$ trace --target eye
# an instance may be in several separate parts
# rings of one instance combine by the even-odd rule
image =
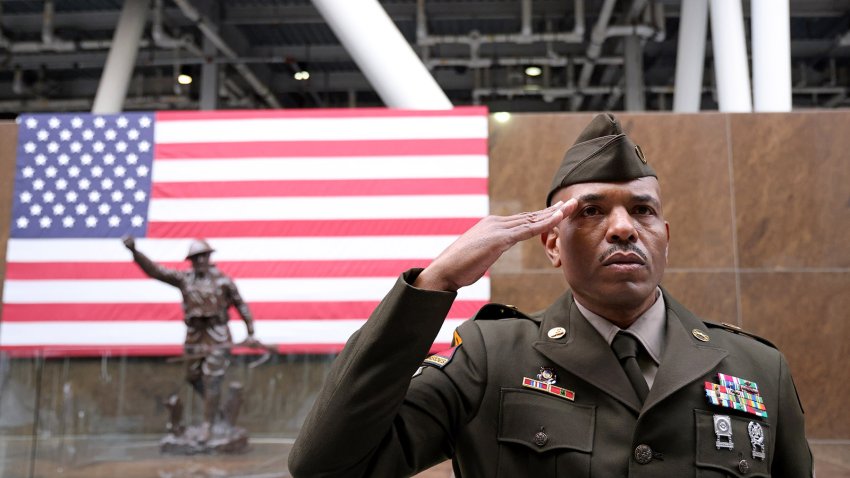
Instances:
[[[642,215],[652,215],[654,214],[654,210],[650,207],[645,205],[637,205],[633,210],[635,214]]]
[[[588,206],[581,211],[581,215],[585,217],[589,217],[599,215],[601,212],[599,208],[595,206]]]

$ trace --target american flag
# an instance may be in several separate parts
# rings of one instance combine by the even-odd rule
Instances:
[[[206,238],[215,250],[211,260],[233,279],[254,314],[257,338],[286,352],[336,352],[368,316],[405,268],[424,266],[459,235],[488,213],[487,109],[474,107],[432,112],[377,109],[273,111],[143,112],[109,115],[69,114],[24,115],[18,118],[19,133],[13,207],[0,326],[0,349],[17,355],[179,354],[185,334],[179,290],[144,276],[119,238],[132,233],[141,252],[170,268],[189,269],[184,258],[192,238]],[[448,345],[454,328],[489,299],[489,280],[486,276],[475,285],[462,289],[434,346]],[[244,324],[235,320],[229,324],[237,342],[246,336]]]

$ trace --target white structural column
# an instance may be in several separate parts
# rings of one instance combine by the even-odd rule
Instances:
[[[103,72],[101,76],[92,109],[92,113],[114,113],[122,111],[124,102],[133,71],[141,38],[148,15],[149,5],[149,0],[125,0],[116,28]]]
[[[377,0],[313,0],[314,4],[383,101],[388,107],[425,110],[450,109],[452,104],[381,6]]]
[[[676,64],[674,102],[673,111],[678,112],[696,112],[700,111],[705,55],[705,46],[707,34],[708,6],[708,0],[683,0],[681,10],[678,42]]]
[[[752,104],[747,54],[741,0],[711,0],[710,7],[713,52],[716,75],[717,92],[720,112],[752,112]]]
[[[751,0],[752,53],[753,73],[753,99],[755,111],[770,112],[790,112],[792,107],[790,33],[790,23],[789,0]]]

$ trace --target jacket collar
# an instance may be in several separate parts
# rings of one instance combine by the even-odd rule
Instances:
[[[581,314],[576,306],[571,293],[567,292],[543,312],[538,339],[532,346],[563,369],[589,383],[636,412],[640,412],[642,407],[637,396],[609,345]],[[666,322],[667,332],[665,350],[654,384],[642,409],[647,410],[686,385],[700,378],[712,369],[728,354],[726,350],[698,340],[692,333],[693,329],[705,330],[704,324],[689,311],[676,301],[662,288],[666,305],[667,318]],[[549,338],[549,331],[562,326],[567,333],[557,338]]]

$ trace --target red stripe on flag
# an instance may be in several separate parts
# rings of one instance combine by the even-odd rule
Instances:
[[[223,273],[233,278],[311,278],[334,277],[397,277],[402,271],[415,267],[426,267],[432,259],[405,259],[399,260],[383,259],[370,260],[327,261],[224,261],[215,263]],[[6,278],[12,280],[43,280],[94,279],[143,279],[147,277],[135,263],[97,262],[45,262],[41,263],[8,263]],[[187,269],[191,266],[188,260],[180,262],[161,262],[163,266],[174,269]]]
[[[341,196],[427,195],[471,195],[476,194],[487,195],[487,178],[426,178],[422,179],[353,180],[255,181],[193,182],[154,183],[151,198],[217,198],[240,197],[316,197]]]
[[[8,322],[73,321],[106,322],[119,320],[136,321],[180,321],[183,317],[182,307],[177,303],[112,303],[108,304],[82,303],[63,303],[59,304],[3,304],[3,321]],[[255,320],[314,320],[363,319],[368,318],[379,302],[375,301],[339,301],[335,302],[250,302],[249,307]],[[447,318],[456,319],[465,319],[474,315],[486,302],[473,300],[458,300],[453,303]],[[231,310],[231,319],[242,322],[235,311]]]
[[[183,345],[111,345],[107,346],[97,345],[69,345],[31,346],[0,346],[0,350],[14,358],[41,357],[98,357],[109,356],[113,357],[132,356],[177,356],[183,353]],[[335,354],[341,351],[344,345],[343,343],[294,343],[290,344],[266,344],[275,346],[280,354]],[[448,342],[437,342],[432,345],[429,354],[448,346]],[[251,350],[250,354],[255,354]]]
[[[390,117],[400,118],[409,117],[474,117],[488,114],[487,107],[481,106],[456,107],[450,110],[406,110],[382,108],[345,108],[282,110],[219,110],[210,112],[200,111],[164,111],[156,113],[156,121],[226,120],[234,119],[305,118],[316,118],[320,119],[333,118],[357,118]]]
[[[168,222],[151,222],[148,226],[147,238],[223,237],[311,237],[315,236],[336,237],[365,236],[395,236],[400,235],[413,236],[460,235],[478,222],[479,218],[458,218],[446,219],[382,219],[352,220],[297,220],[275,221],[219,221],[197,222],[180,221]]]
[[[487,138],[467,139],[378,140],[326,141],[285,141],[210,143],[165,143],[155,145],[155,160],[177,159],[256,158],[299,157],[343,157],[388,156],[473,155],[487,154]]]

